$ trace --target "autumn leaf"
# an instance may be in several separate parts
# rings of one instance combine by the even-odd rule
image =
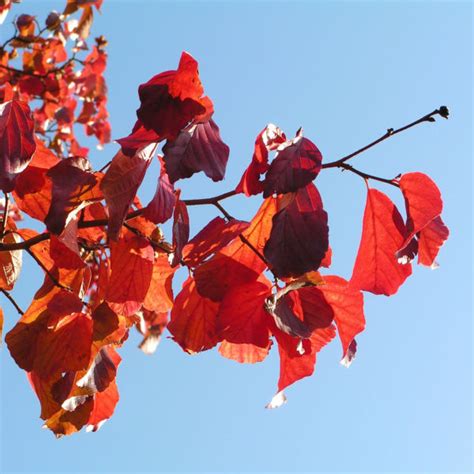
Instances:
[[[22,250],[14,250],[7,252],[0,252],[0,289],[7,290],[12,290],[17,279],[18,279],[22,265]],[[16,233],[9,233],[2,239],[2,243],[16,243],[22,241]]]
[[[181,346],[183,350],[189,353],[195,353],[210,349],[216,345],[218,341],[216,329],[216,321],[219,305],[211,300],[200,295],[197,290],[194,280],[190,277],[184,283],[182,289],[176,297],[172,311],[168,329],[176,342]]]
[[[128,232],[115,242],[111,242],[111,273],[106,295],[106,300],[111,308],[118,313],[127,316],[131,316],[139,310],[145,298],[149,288],[153,272],[154,251],[150,244],[143,238]]]
[[[174,187],[169,181],[169,177],[164,168],[164,164],[160,158],[161,168],[160,175],[157,182],[157,187],[154,195],[152,199],[145,208],[144,215],[147,219],[156,224],[164,223],[165,222],[172,217],[177,200]]]
[[[396,207],[386,195],[375,189],[369,187],[363,221],[362,236],[350,283],[353,288],[369,291],[375,294],[383,294],[388,296],[394,294],[411,273],[411,264],[399,264],[396,253],[403,243],[405,234],[405,228],[402,217]]]
[[[266,267],[266,263],[262,259],[262,250],[270,235],[272,219],[277,210],[277,198],[267,198],[263,203],[250,223],[249,227],[242,233],[242,238],[238,237],[208,260],[197,267],[194,273],[197,288],[200,294],[215,301],[220,301],[228,290],[233,286],[256,280]]]
[[[180,200],[178,194],[176,205],[175,204],[174,217],[172,230],[173,238],[173,245],[174,249],[173,258],[171,265],[175,266],[182,261],[182,252],[184,247],[188,241],[189,237],[189,216],[187,210],[186,204]]]
[[[13,99],[0,105],[0,187],[5,193],[14,190],[16,177],[26,168],[31,159],[36,148],[36,144],[34,134],[34,124],[29,106],[24,102]]]
[[[109,211],[109,220],[108,233],[109,237],[115,240],[118,238],[120,230],[129,209],[136,195],[138,189],[143,180],[156,148],[156,144],[152,144],[136,152],[134,156],[130,157],[123,154],[122,151],[118,151],[112,160],[111,164],[100,184],[100,188],[104,195]]]
[[[312,183],[300,189],[290,197],[289,203],[284,206],[273,218],[273,223],[270,237],[264,248],[264,255],[270,264],[273,272],[280,277],[297,277],[309,271],[318,269],[328,249],[328,235],[327,214],[324,210],[319,192]]]
[[[428,225],[432,221],[441,214],[443,206],[440,191],[434,182],[426,175],[418,172],[417,172],[415,173],[407,173],[402,175],[399,181],[400,188],[404,196],[407,214],[406,229],[407,234],[401,248],[406,247],[415,235]]]
[[[219,129],[212,119],[207,122],[192,124],[181,131],[177,138],[173,141],[168,141],[163,148],[166,170],[172,184],[179,179],[188,178],[195,173],[202,171],[210,178],[214,181],[221,181],[224,177],[226,166],[230,151],[228,146],[223,142],[220,136]]]
[[[439,215],[420,231],[418,242],[418,263],[433,268],[438,267],[435,260],[441,247],[449,236],[449,231]]]
[[[133,141],[142,145],[153,142],[157,142],[165,139],[174,140],[186,125],[196,119],[203,121],[211,117],[213,110],[212,102],[207,97],[203,97],[203,88],[198,75],[198,63],[187,53],[183,51],[177,70],[164,72],[153,77],[146,83],[139,86],[140,107],[137,111],[138,120],[131,135],[118,141],[122,146],[122,150],[127,154],[134,152]]]
[[[312,182],[321,169],[322,156],[316,145],[302,135],[301,128],[294,139],[280,145],[277,150],[277,155],[270,165],[265,177],[263,196],[268,197],[274,193],[283,194],[296,191]]]
[[[265,300],[270,295],[271,289],[271,283],[265,278],[260,278],[259,280],[231,288],[226,294],[221,302],[217,316],[217,330],[220,339],[224,339],[231,343],[242,344],[250,344],[263,348],[268,348],[270,335],[269,325],[270,321],[270,317],[265,308]]]
[[[52,191],[52,202],[45,220],[48,230],[56,234],[60,234],[63,230],[71,216],[76,214],[90,202],[94,200],[99,200],[103,197],[97,192],[94,192],[94,188],[97,182],[97,178],[91,170],[88,160],[80,157],[75,158],[69,158],[60,162],[48,171],[47,174],[51,179],[53,184]]]
[[[257,346],[253,344],[241,343],[232,343],[226,340],[225,340],[220,343],[218,351],[222,356],[240,363],[251,364],[262,362],[268,356],[272,343],[269,339],[266,347]]]
[[[260,180],[261,175],[265,173],[269,167],[268,161],[269,157],[269,151],[274,150],[282,143],[286,142],[286,137],[279,127],[269,123],[258,135],[255,142],[254,151],[251,163],[244,173],[236,189],[236,193],[243,193],[247,196],[258,194],[263,191],[263,181]]]
[[[186,264],[192,267],[197,265],[203,261],[212,254],[218,251],[229,243],[249,227],[249,223],[240,221],[233,219],[228,222],[218,216],[212,220],[194,237],[186,245],[183,250],[183,259]]]

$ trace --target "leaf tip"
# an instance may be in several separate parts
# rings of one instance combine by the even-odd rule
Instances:
[[[278,408],[287,403],[287,399],[283,391],[280,391],[275,394],[271,400],[265,407],[267,409],[274,409]]]

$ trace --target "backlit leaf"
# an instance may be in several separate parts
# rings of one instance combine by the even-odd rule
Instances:
[[[368,192],[363,221],[362,236],[350,283],[352,287],[378,294],[393,295],[411,273],[411,264],[399,264],[396,253],[403,243],[405,234],[405,227],[401,215],[390,199],[380,191],[370,188]]]

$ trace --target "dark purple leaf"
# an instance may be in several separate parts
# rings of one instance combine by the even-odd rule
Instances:
[[[10,192],[14,189],[16,176],[26,168],[31,159],[36,147],[34,132],[34,124],[29,106],[25,103],[15,100],[11,100],[0,105],[0,188],[5,192]]]
[[[264,191],[263,196],[268,197],[274,193],[283,194],[296,191],[310,183],[318,174],[321,168],[322,156],[316,145],[302,136],[302,132],[299,132],[295,138],[280,147],[276,157],[271,164],[264,181]]]
[[[214,181],[219,181],[223,179],[229,154],[229,148],[222,140],[219,133],[219,128],[212,119],[210,121],[203,123],[192,124],[184,129],[174,141],[168,142],[163,148],[166,169],[172,183],[182,178],[188,178],[197,172],[202,171],[210,178]]]
[[[270,237],[264,248],[264,255],[271,266],[274,273],[280,277],[297,277],[309,271],[318,269],[328,249],[328,235],[327,214],[324,210],[319,192],[312,183],[300,189],[291,197],[291,202],[274,216]]]

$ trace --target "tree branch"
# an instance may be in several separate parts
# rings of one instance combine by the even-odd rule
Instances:
[[[398,187],[396,179],[387,179],[365,173],[347,164],[347,161],[391,137],[424,122],[434,122],[436,114],[447,119],[449,115],[449,111],[446,106],[442,106],[437,109],[410,123],[397,129],[388,129],[387,132],[376,140],[350,154],[343,157],[335,161],[323,164],[321,168],[340,168],[351,172],[360,176],[365,179],[371,179]],[[187,206],[208,205],[214,205],[223,213],[226,218],[231,217],[220,204],[220,201],[238,194],[234,189],[216,196],[205,198],[182,200]],[[35,245],[50,238],[50,232],[45,232],[30,239],[17,243],[0,243],[0,251],[6,251],[26,249],[26,250]],[[99,219],[79,222],[78,228],[87,228],[104,226],[108,226],[108,219]],[[130,212],[126,217],[125,221],[141,216],[144,212],[144,208]],[[260,253],[259,257],[268,265],[264,257]],[[253,250],[258,252],[257,248]]]

